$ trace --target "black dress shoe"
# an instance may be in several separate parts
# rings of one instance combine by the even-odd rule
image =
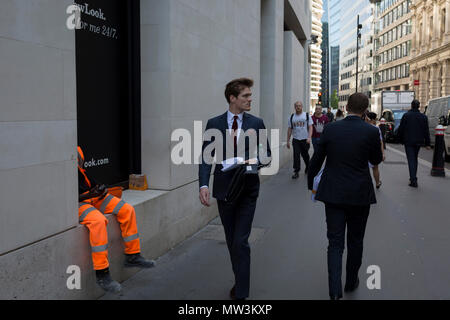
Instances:
[[[410,182],[409,186],[414,188],[418,188],[418,183],[416,182]]]
[[[346,284],[344,290],[344,292],[352,292],[356,290],[358,288],[359,284],[359,278],[357,278],[356,282],[354,284],[350,285]]]
[[[343,296],[330,296],[330,300],[340,300],[342,297]]]

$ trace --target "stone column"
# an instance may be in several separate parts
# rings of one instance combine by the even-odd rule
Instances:
[[[419,99],[419,86],[415,86],[414,83],[415,80],[420,80],[420,76],[418,72],[418,71],[415,66],[411,66],[411,73],[413,78],[412,81],[410,85],[410,89],[414,91],[416,99]]]
[[[433,63],[430,67],[430,79],[429,93],[428,100],[440,97],[440,93],[438,91],[440,82],[439,75],[439,64],[437,63]]]
[[[417,24],[418,20],[416,16],[416,8],[414,8],[412,12],[411,25],[412,23],[412,35],[413,33],[412,39],[412,43],[411,56],[414,57],[417,55],[418,41],[418,37],[417,28],[418,30]],[[403,30],[401,31],[405,31],[407,30]]]
[[[417,80],[417,74],[416,70],[413,70],[413,66],[410,66],[410,83],[409,85],[410,89],[415,91],[414,81]],[[416,94],[417,96],[417,91]]]
[[[261,4],[261,68],[260,72],[261,80],[260,115],[264,120],[268,128],[282,128],[283,105],[284,55],[284,2],[275,0],[264,0]],[[305,91],[299,100],[303,101],[305,110],[309,110],[309,103],[310,99],[309,92],[309,88],[304,88]],[[305,62],[305,74],[310,80],[310,71]],[[308,45],[305,43],[305,55],[308,55]]]
[[[446,59],[446,60],[442,62],[442,90],[441,92],[442,96],[446,96],[450,95],[450,60],[448,59]]]
[[[439,36],[438,31],[439,33],[440,21],[439,16],[440,16],[439,12],[439,8],[436,0],[433,3],[433,25],[431,26],[432,38],[431,49],[433,50],[437,48],[438,46]]]
[[[428,88],[428,71],[427,67],[422,67],[420,73],[420,79],[419,94],[419,98],[421,105],[426,106],[428,102],[427,98]]]
[[[427,50],[428,40],[427,36],[428,18],[428,14],[426,8],[425,3],[424,3],[422,15],[422,35],[421,52],[422,54],[426,52]]]
[[[443,72],[443,62],[439,62],[438,65],[437,82],[437,92],[438,96],[436,97],[442,97],[442,79],[444,76],[442,72]]]
[[[450,0],[446,0],[445,7],[446,9],[445,28],[444,43],[446,44],[450,42]]]

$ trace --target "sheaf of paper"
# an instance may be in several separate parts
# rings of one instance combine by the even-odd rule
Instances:
[[[244,163],[244,159],[240,157],[235,157],[237,158],[230,158],[223,161],[222,163],[223,169],[222,167],[222,172],[225,172],[230,170],[236,166],[237,165],[242,164]]]

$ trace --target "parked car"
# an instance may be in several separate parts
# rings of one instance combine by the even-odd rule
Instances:
[[[405,109],[397,110],[384,109],[381,118],[384,118],[386,121],[386,142],[398,142],[398,139],[396,135],[396,131],[400,125],[401,120],[403,117],[409,110]]]
[[[434,145],[435,139],[435,131],[436,127],[440,124],[447,126],[445,122],[449,121],[445,119],[449,117],[450,107],[450,96],[446,96],[441,98],[433,99],[429,101],[425,114],[428,118],[429,128],[430,132],[431,144]]]

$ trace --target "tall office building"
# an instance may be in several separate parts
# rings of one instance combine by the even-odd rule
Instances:
[[[365,93],[370,99],[373,86],[373,37],[374,33],[373,26],[373,6],[368,0],[342,0],[341,5],[340,46],[339,96],[339,107],[343,108],[346,106],[349,96],[357,91]],[[359,15],[359,22],[362,26],[358,53],[357,50],[357,18]],[[358,77],[358,83],[355,82]]]
[[[321,90],[321,94],[322,106],[328,108],[329,106],[329,60],[330,62],[329,55],[329,45],[328,26],[328,22],[323,22],[322,43],[321,47],[322,53],[322,57]]]
[[[412,2],[411,0],[382,0],[375,5],[375,58],[374,62],[375,66],[375,91],[406,90],[410,89],[409,79],[410,71],[410,66],[409,64],[411,48],[411,41],[413,36],[411,23],[412,13],[410,9]]]
[[[323,13],[323,4],[322,0],[311,0],[312,22],[312,27],[311,31],[312,35],[317,36],[317,43],[311,45],[311,109],[313,109],[318,102],[319,97],[319,93],[321,90],[322,57],[322,52],[321,48],[322,40],[322,24],[321,20]]]
[[[322,17],[322,43],[321,47],[322,53],[322,59],[321,90],[321,94],[322,106],[329,108],[329,65],[330,61],[329,56],[329,35],[328,12],[328,0],[324,0],[323,5],[324,13]]]
[[[328,16],[329,38],[329,99],[331,103],[331,97],[335,91],[339,95],[339,53],[340,49],[339,42],[341,34],[340,32],[341,10],[341,0],[328,0]]]

